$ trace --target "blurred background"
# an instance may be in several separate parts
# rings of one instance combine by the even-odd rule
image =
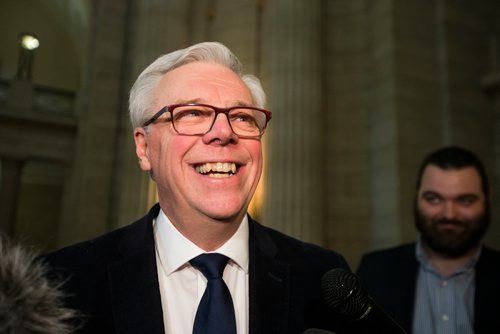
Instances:
[[[160,55],[202,41],[219,41],[230,47],[245,65],[245,72],[259,76],[268,95],[268,107],[274,114],[264,140],[266,168],[250,213],[261,222],[291,235],[341,252],[354,268],[363,252],[416,239],[412,213],[416,173],[423,155],[444,145],[457,144],[475,151],[487,166],[493,193],[493,222],[486,240],[491,247],[500,248],[499,201],[500,179],[500,3],[496,0],[467,1],[461,0],[143,0],[1,0],[0,13],[0,228],[5,232],[45,252],[110,231],[142,217],[155,201],[155,186],[138,167],[127,109],[128,92],[139,72]]]

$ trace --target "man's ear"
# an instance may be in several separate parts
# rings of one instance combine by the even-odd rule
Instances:
[[[144,171],[151,171],[151,164],[149,159],[148,148],[148,141],[147,136],[146,129],[142,127],[138,127],[134,129],[134,139],[136,147],[136,154],[138,158],[140,167]]]

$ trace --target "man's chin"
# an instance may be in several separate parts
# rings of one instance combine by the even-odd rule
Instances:
[[[248,206],[242,201],[233,196],[229,197],[224,197],[222,201],[220,198],[215,198],[218,200],[211,201],[207,201],[199,205],[199,210],[203,212],[207,216],[215,220],[228,221],[235,219],[240,219],[244,216],[247,211]]]
[[[433,236],[435,237],[430,239],[428,238],[424,239],[429,248],[435,252],[447,257],[452,258],[457,258],[462,256],[468,253],[472,249],[476,247],[476,243],[472,244],[471,240],[467,240],[467,239],[464,233],[453,231],[447,231],[443,233],[439,233],[439,237]]]
[[[210,218],[210,219],[215,221],[219,221],[223,223],[230,223],[237,222],[241,221],[241,220],[246,212],[247,211],[239,210],[214,210],[214,208],[211,209],[213,210],[207,210],[204,214]]]

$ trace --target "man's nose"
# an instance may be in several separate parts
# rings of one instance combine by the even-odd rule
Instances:
[[[214,122],[212,126],[205,136],[206,136],[209,141],[217,140],[224,144],[228,143],[228,142],[237,140],[237,135],[233,131],[228,118],[228,114],[220,113],[216,115]]]
[[[456,204],[451,201],[445,201],[444,206],[444,217],[447,219],[455,219],[456,217]]]

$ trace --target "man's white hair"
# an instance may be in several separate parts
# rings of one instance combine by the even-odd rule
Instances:
[[[266,103],[266,96],[258,78],[252,75],[242,73],[242,64],[234,54],[225,46],[218,42],[203,42],[159,57],[140,74],[133,86],[130,92],[129,101],[129,108],[131,120],[133,128],[139,127],[158,110],[152,110],[153,99],[152,98],[153,92],[163,75],[168,72],[183,65],[193,62],[199,61],[214,62],[225,66],[238,75],[250,90],[255,106],[260,108],[264,108]]]

